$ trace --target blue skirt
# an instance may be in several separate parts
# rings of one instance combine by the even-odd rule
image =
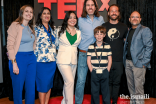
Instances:
[[[40,92],[46,93],[47,92],[53,87],[53,81],[56,68],[56,62],[37,62],[37,66],[36,69],[37,67],[36,74],[36,81],[37,91]]]

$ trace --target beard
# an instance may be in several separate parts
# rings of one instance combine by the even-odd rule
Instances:
[[[136,24],[132,23],[131,24],[131,25],[136,26],[137,26],[141,23],[134,23]]]
[[[133,22],[132,20],[131,25],[136,26],[138,26],[140,23],[138,20],[137,23],[133,23]]]
[[[110,16],[109,14],[109,18],[114,21],[115,21],[119,19],[119,14],[118,16],[116,15],[115,14],[116,18],[111,17],[114,15],[112,15]]]

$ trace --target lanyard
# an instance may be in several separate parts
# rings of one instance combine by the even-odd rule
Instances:
[[[98,57],[95,45],[96,45],[96,41],[94,44],[94,48],[96,56],[99,62],[99,67],[100,69],[100,65],[102,54],[102,53],[104,49],[104,43],[103,41],[103,46],[100,56],[100,60]]]
[[[47,31],[44,25],[43,26],[44,28],[47,32],[47,36],[49,32],[50,34],[50,36],[48,36],[50,39],[50,45],[52,48],[52,33],[50,27],[48,25],[48,29]],[[54,31],[53,32],[54,34]]]
[[[51,31],[47,31],[50,32],[50,37],[49,35],[50,40],[50,44],[52,47],[52,32]],[[54,35],[54,30],[53,33]]]
[[[51,35],[53,34],[50,34],[50,42],[51,44],[50,45],[52,46],[52,36]]]

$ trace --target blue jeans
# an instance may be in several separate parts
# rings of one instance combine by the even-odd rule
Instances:
[[[79,52],[78,66],[77,73],[77,80],[75,94],[75,104],[82,104],[84,92],[84,88],[87,74],[88,70],[87,61],[87,53]]]

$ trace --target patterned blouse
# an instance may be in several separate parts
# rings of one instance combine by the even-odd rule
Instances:
[[[56,61],[56,46],[58,46],[58,40],[57,29],[53,30],[49,25],[49,27],[51,31],[51,35],[53,36],[50,36],[54,38],[52,39],[51,40],[49,35],[48,37],[48,34],[46,30],[44,29],[43,25],[39,25],[41,26],[35,26],[35,33],[37,41],[36,44],[35,54],[37,58],[37,62],[47,62]]]

